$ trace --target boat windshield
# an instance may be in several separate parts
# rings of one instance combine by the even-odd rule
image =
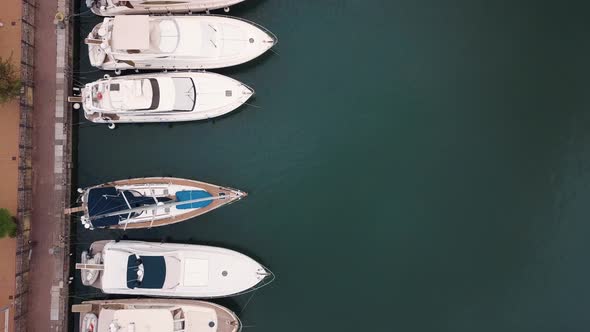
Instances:
[[[149,80],[151,88],[151,96],[152,96],[151,100],[151,104],[147,110],[154,110],[158,108],[160,101],[160,90],[159,85],[157,79],[151,78]]]
[[[193,80],[190,78],[173,78],[172,80],[174,88],[174,97],[175,95],[173,110],[180,111],[192,111],[194,108],[196,100],[196,89]]]

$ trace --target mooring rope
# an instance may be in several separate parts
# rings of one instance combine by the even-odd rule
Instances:
[[[88,13],[91,13],[91,10],[89,9],[83,12],[72,14],[69,15],[65,18],[69,19],[75,17],[84,15]]]

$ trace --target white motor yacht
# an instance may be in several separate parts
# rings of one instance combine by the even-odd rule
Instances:
[[[232,250],[217,247],[183,244],[157,243],[134,241],[107,241],[94,241],[89,250],[82,253],[81,262],[75,266],[81,270],[83,284],[101,289],[106,294],[127,294],[172,297],[214,298],[240,294],[264,286],[272,281],[272,274],[263,266],[247,256]]]
[[[171,72],[169,73],[156,73],[111,77],[105,74],[105,78],[85,85],[82,91],[82,103],[86,119],[96,123],[133,123],[156,122],[170,122],[204,120],[224,115],[243,105],[254,93],[253,89],[238,81],[219,74],[207,72]]]
[[[207,69],[227,67],[244,63],[257,57],[269,50],[277,41],[276,37],[269,31],[254,23],[241,19],[215,15],[173,16],[158,16],[133,15],[123,16],[107,17],[93,29],[85,41],[88,45],[91,65],[104,70],[115,70],[118,74],[121,70],[134,69]]]
[[[72,312],[80,314],[79,327],[79,332],[181,332],[239,332],[243,326],[235,313],[224,307],[213,303],[195,300],[171,299],[119,299],[117,300],[102,300],[86,301],[72,306]]]

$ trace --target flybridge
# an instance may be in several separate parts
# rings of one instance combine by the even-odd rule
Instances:
[[[89,96],[85,109],[98,110],[109,113],[133,112],[150,111],[156,110],[160,105],[160,85],[157,78],[143,78],[127,79],[123,78],[115,79],[109,78],[99,81],[87,88]]]

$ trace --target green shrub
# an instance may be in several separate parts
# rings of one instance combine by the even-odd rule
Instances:
[[[7,209],[0,208],[0,238],[4,238],[5,236],[16,237],[17,233],[17,225],[13,217]]]
[[[13,99],[20,95],[21,87],[21,82],[19,78],[20,76],[11,61],[11,57],[5,60],[0,57],[0,104],[4,103]]]

